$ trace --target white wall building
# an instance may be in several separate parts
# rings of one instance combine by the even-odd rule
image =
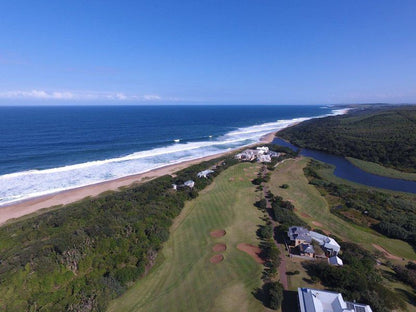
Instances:
[[[368,305],[358,303],[348,302],[344,301],[342,294],[328,291],[305,288],[298,288],[298,295],[300,312],[372,312],[372,308]]]

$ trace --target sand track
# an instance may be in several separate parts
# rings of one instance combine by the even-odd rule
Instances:
[[[246,253],[250,255],[257,263],[264,264],[264,260],[260,257],[261,250],[258,246],[254,246],[250,244],[242,243],[241,243],[237,245],[237,249]]]

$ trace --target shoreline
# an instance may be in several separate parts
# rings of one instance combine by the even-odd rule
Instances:
[[[111,180],[58,192],[28,199],[15,203],[7,204],[0,207],[0,226],[24,216],[35,213],[41,210],[64,205],[80,201],[89,197],[95,197],[107,191],[117,191],[121,188],[131,186],[137,183],[142,183],[164,175],[170,175],[189,166],[233,153],[242,148],[248,148],[262,143],[266,144],[272,142],[277,132],[272,132],[265,135],[257,142],[241,148],[195,159],[190,160],[168,165],[145,172]]]

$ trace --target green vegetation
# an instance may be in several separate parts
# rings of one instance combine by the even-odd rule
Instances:
[[[122,296],[111,303],[109,311],[204,311],[264,311],[264,305],[250,293],[261,285],[262,265],[254,261],[251,256],[237,249],[237,244],[244,243],[256,246],[259,242],[255,234],[263,214],[252,205],[256,200],[255,186],[250,181],[257,176],[258,164],[244,163],[232,167],[221,173],[210,186],[201,192],[197,199],[187,202],[183,210],[172,226],[170,237],[161,251],[164,261],[153,269],[151,273],[137,283]],[[218,243],[226,244],[227,248],[223,253],[224,260],[218,264],[210,263],[210,258],[217,253],[212,251],[213,246]],[[217,238],[210,237],[210,232],[216,229],[224,229],[227,235]]]
[[[397,311],[412,311],[416,295],[412,287],[414,263],[410,262],[404,268],[402,258],[416,260],[415,250],[408,244],[400,240],[388,238],[374,231],[365,224],[357,224],[353,223],[342,215],[331,213],[329,207],[336,207],[339,202],[339,198],[330,194],[320,187],[312,185],[303,173],[308,170],[310,159],[304,157],[287,161],[273,174],[267,186],[273,192],[294,204],[294,213],[316,231],[329,234],[340,242],[345,241],[341,246],[342,253],[341,257],[345,264],[342,268],[330,266],[326,263],[312,262],[293,259],[287,262],[286,267],[289,272],[300,271],[297,275],[288,274],[289,289],[294,290],[298,287],[305,287],[305,283],[311,288],[329,288],[343,293],[345,298],[369,303],[375,311],[391,311],[395,305]],[[326,180],[340,182],[340,180],[330,178],[332,170],[320,162],[320,168],[313,168],[318,175],[324,176]],[[386,264],[391,266],[393,270],[384,265],[375,266],[375,257],[380,258],[385,257],[389,259]],[[403,196],[407,200],[414,200],[414,195],[386,192],[386,196]],[[290,182],[290,189],[283,189],[278,186]],[[374,247],[381,247],[391,254],[381,252]],[[368,188],[362,187],[359,191],[368,190]],[[349,186],[360,188],[358,184]]]
[[[199,191],[211,183],[211,179],[196,179],[195,189],[181,188],[177,191],[172,190],[172,183],[194,178],[197,172],[218,163],[218,159],[179,171],[175,180],[169,175],[119,192],[110,193],[97,198],[85,200],[44,214],[0,227],[0,294],[0,310],[7,311],[101,311],[105,309],[110,299],[119,296],[151,267],[155,263],[157,254],[169,236],[169,228],[184,206],[186,200],[197,197]],[[236,163],[233,159],[227,159],[216,169],[217,173]]]
[[[354,224],[330,212],[329,203],[332,197],[323,197],[316,187],[310,183],[304,174],[303,169],[309,163],[309,159],[303,157],[292,160],[288,160],[279,166],[279,170],[273,173],[268,184],[272,192],[293,203],[296,208],[295,214],[311,227],[317,229],[321,229],[343,239],[343,240],[357,243],[368,250],[375,251],[374,244],[379,245],[392,254],[405,259],[416,260],[416,254],[413,248],[407,243],[400,240],[388,238],[365,226]],[[291,184],[291,188],[285,189],[278,188],[283,183]]]
[[[337,292],[341,292],[346,299],[351,301],[355,300],[359,302],[366,303],[370,305],[373,311],[378,312],[388,312],[397,309],[405,309],[406,305],[402,299],[398,294],[387,288],[382,283],[382,278],[379,271],[375,269],[376,261],[372,255],[355,244],[349,243],[341,243],[342,257],[345,266],[339,267],[331,266],[324,262],[310,262],[304,264],[312,278],[318,278],[323,285]]]
[[[295,214],[294,211],[295,207],[290,201],[284,200],[279,196],[274,196],[270,191],[270,198],[272,209],[272,216],[275,221],[279,222],[280,226],[286,230],[293,225],[306,226],[306,223]]]
[[[388,107],[358,110],[345,115],[310,120],[280,131],[279,136],[299,146],[323,151],[342,156],[347,156],[380,164],[407,172],[416,172],[416,106],[400,106],[398,107]]]
[[[278,282],[270,282],[265,285],[266,290],[268,299],[268,305],[271,309],[278,310],[280,307],[282,303],[283,299],[283,285]]]
[[[402,266],[398,265],[392,267],[397,276],[399,280],[400,280],[406,284],[410,285],[413,289],[416,289],[416,264],[411,262],[409,262],[406,266]]]
[[[345,158],[357,167],[367,172],[378,175],[393,178],[414,181],[416,181],[416,173],[411,173],[399,171],[394,169],[385,167],[379,164],[358,159],[349,157]]]
[[[369,226],[381,233],[392,238],[397,238],[408,242],[413,245],[416,245],[416,200],[406,195],[393,195],[392,194],[365,188],[356,188],[348,185],[338,184],[325,180],[318,172],[320,168],[326,167],[322,163],[312,160],[304,170],[305,174],[308,178],[311,184],[316,186],[322,194],[328,194],[332,199],[332,203],[331,212],[336,214],[362,226]]]

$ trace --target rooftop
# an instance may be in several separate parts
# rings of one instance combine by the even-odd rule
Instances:
[[[309,234],[309,230],[303,227],[297,226],[293,226],[289,228],[288,233],[289,238],[293,241],[296,239],[305,241],[310,243],[312,241],[311,239],[311,235]]]
[[[342,296],[342,294],[323,290],[319,290],[306,288],[298,288],[298,295],[300,310],[302,312],[373,312],[370,306],[364,304],[348,302],[345,302]]]

